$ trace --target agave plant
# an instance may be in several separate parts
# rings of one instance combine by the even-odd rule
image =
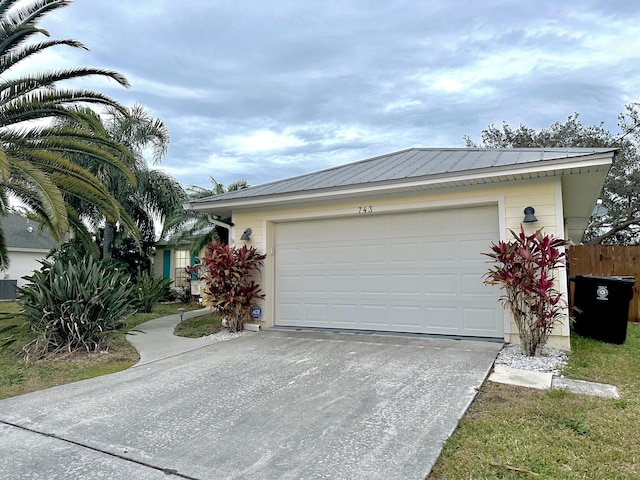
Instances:
[[[42,267],[31,276],[24,277],[30,284],[17,288],[17,301],[25,310],[30,327],[38,335],[35,341],[24,349],[27,355],[33,353],[39,355],[51,352],[85,350],[89,353],[107,349],[106,331],[118,328],[126,317],[135,312],[135,286],[126,272],[119,270],[115,263],[99,260],[90,255],[86,255],[75,248],[67,246],[53,253],[41,262]]]
[[[531,356],[546,344],[555,324],[564,317],[565,311],[561,293],[555,288],[554,271],[564,264],[565,253],[563,247],[569,242],[551,235],[543,234],[541,228],[528,236],[521,225],[519,233],[511,232],[513,240],[509,242],[500,241],[491,245],[491,253],[485,254],[494,260],[495,264],[485,275],[485,284],[499,285],[505,291],[501,299],[503,306],[511,311],[518,328],[524,354]]]
[[[148,272],[144,272],[138,275],[137,274],[135,289],[136,289],[137,301],[140,311],[147,313],[151,312],[155,304],[161,299],[169,296],[170,292],[170,288],[172,281],[169,279],[155,277]]]

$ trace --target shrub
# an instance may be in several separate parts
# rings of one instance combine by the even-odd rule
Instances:
[[[244,246],[240,248],[223,245],[214,242],[207,247],[205,258],[202,260],[207,269],[206,281],[208,293],[213,297],[215,307],[227,317],[227,324],[232,332],[241,331],[244,326],[244,322],[250,318],[250,308],[255,299],[264,299],[264,293],[251,277],[261,269],[266,255],[258,253],[256,248]]]
[[[171,293],[171,285],[172,281],[168,279],[156,277],[147,272],[138,274],[136,281],[137,307],[143,312],[147,313],[151,312],[155,304],[162,299],[170,297]]]
[[[569,242],[550,235],[542,235],[542,228],[527,236],[522,225],[519,234],[510,231],[514,239],[509,242],[500,241],[491,245],[492,253],[485,253],[497,264],[485,274],[485,284],[497,284],[505,291],[501,299],[504,307],[510,309],[518,328],[524,353],[530,356],[535,355],[537,349],[544,346],[556,322],[564,316],[564,304],[561,293],[554,287],[554,271],[564,264],[564,251],[560,249]]]
[[[35,341],[24,347],[25,354],[36,353],[42,354],[64,350],[73,351],[83,349],[89,352],[101,351],[107,347],[106,331],[116,329],[122,320],[135,311],[132,283],[128,274],[118,269],[113,263],[96,259],[92,256],[84,254],[72,247],[67,247],[53,253],[41,262],[42,267],[31,276],[23,277],[31,283],[17,290],[17,302],[24,308],[30,328],[38,335]]]

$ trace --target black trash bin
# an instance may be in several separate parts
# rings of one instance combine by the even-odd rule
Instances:
[[[636,280],[632,277],[623,277],[619,276],[603,277],[583,275],[578,275],[568,278],[575,283],[574,296],[574,330],[578,335],[616,344],[622,344],[626,341],[629,303],[633,297],[633,287]]]

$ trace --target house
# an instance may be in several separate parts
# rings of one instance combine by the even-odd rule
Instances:
[[[190,251],[191,243],[187,240],[178,243],[162,240],[155,244],[155,254],[153,262],[153,272],[154,276],[172,280],[174,287],[182,287],[186,288],[190,286],[190,279],[184,268],[196,264],[198,259],[190,255]]]
[[[18,214],[9,214],[0,218],[0,224],[4,232],[10,264],[7,270],[0,271],[0,299],[15,299],[15,286],[23,286],[28,282],[21,277],[32,275],[35,270],[39,270],[42,265],[38,262],[44,259],[51,250],[60,246],[46,231],[41,231],[38,223]]]
[[[497,301],[500,289],[484,285],[482,277],[489,266],[485,255],[493,241],[510,239],[509,229],[520,229],[526,208],[533,207],[535,222],[524,223],[527,233],[543,227],[545,232],[579,242],[617,150],[610,148],[480,149],[464,148],[413,148],[313,173],[190,202],[186,208],[232,218],[231,243],[254,245],[267,254],[261,281],[266,294],[261,317],[267,326],[315,327],[415,333],[503,339],[508,342],[518,342],[518,331],[509,313]],[[548,346],[570,349],[568,316],[552,333]],[[566,275],[558,277],[558,289],[567,294]]]

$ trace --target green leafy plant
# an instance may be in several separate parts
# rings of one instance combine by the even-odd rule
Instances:
[[[505,292],[501,298],[503,306],[511,311],[518,329],[524,353],[530,356],[535,355],[536,351],[544,346],[556,322],[564,317],[564,304],[561,293],[555,288],[554,271],[564,264],[564,247],[569,242],[543,233],[541,228],[528,236],[521,225],[519,233],[511,232],[514,239],[508,242],[502,241],[491,245],[491,253],[484,253],[494,260],[495,265],[485,274],[485,284],[499,285]]]
[[[42,267],[31,276],[24,277],[30,284],[17,289],[17,302],[25,309],[27,322],[37,335],[36,339],[22,349],[27,356],[34,353],[42,355],[51,352],[85,350],[89,352],[101,351],[107,348],[107,338],[104,332],[118,328],[122,320],[135,311],[133,285],[128,274],[119,270],[113,262],[98,260],[92,256],[84,254],[71,245],[54,252],[41,263]]]
[[[144,272],[139,274],[138,275],[136,281],[137,304],[140,311],[147,313],[151,312],[155,304],[163,298],[170,296],[170,289],[172,280],[153,276],[148,272]]]
[[[557,424],[558,428],[571,430],[580,435],[584,435],[588,433],[590,429],[587,423],[581,420],[571,417],[573,418],[561,418]]]
[[[215,307],[226,316],[229,328],[233,332],[242,330],[245,322],[250,318],[250,309],[255,299],[263,299],[264,295],[260,287],[251,277],[260,271],[266,255],[258,253],[256,248],[244,246],[240,248],[223,245],[213,242],[207,247],[205,256],[202,260],[208,273],[204,278],[207,285],[207,293],[213,297]]]

